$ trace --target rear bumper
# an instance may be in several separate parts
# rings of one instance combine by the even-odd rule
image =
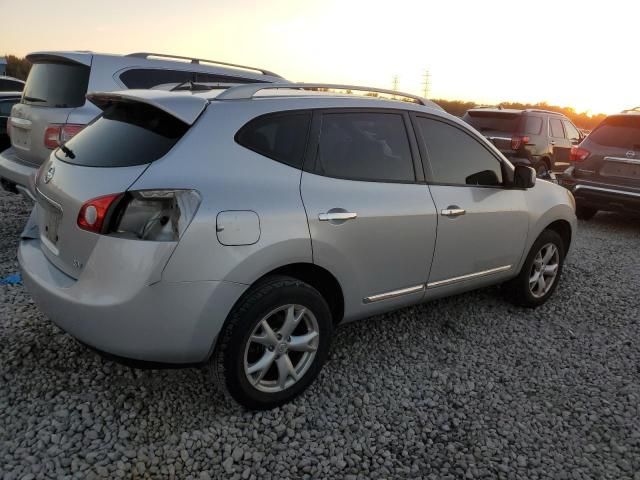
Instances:
[[[54,266],[43,253],[38,239],[24,239],[20,242],[18,257],[25,284],[39,307],[55,324],[84,343],[98,350],[117,356],[141,361],[177,364],[199,363],[206,360],[210,354],[228,313],[247,286],[231,282],[215,281],[180,282],[159,282],[147,284],[145,273],[140,271],[140,264],[131,266],[129,271],[122,271],[122,265],[118,265],[119,272],[105,272],[103,276],[89,275],[73,279]],[[105,260],[104,269],[109,270],[109,263],[119,263]],[[121,282],[113,282],[116,274],[121,278]],[[136,284],[135,278],[143,280]]]
[[[34,191],[34,181],[38,166],[23,163],[18,157],[14,148],[10,148],[0,153],[0,177],[8,182],[23,188],[32,196]]]
[[[563,178],[561,184],[571,191],[575,198],[577,206],[585,206],[599,209],[607,211],[612,211],[640,213],[640,190],[634,190],[616,186],[614,185],[579,181],[569,176]]]

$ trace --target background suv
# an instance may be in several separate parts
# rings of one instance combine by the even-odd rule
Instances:
[[[524,110],[493,108],[477,108],[468,110],[464,115],[463,119],[486,137],[508,158],[514,163],[529,165],[536,169],[538,176],[544,178],[551,171],[568,166],[571,147],[578,144],[584,136],[567,117],[561,114],[549,111],[533,109]]]
[[[537,179],[531,167],[511,165],[485,138],[429,101],[404,94],[406,102],[308,90],[335,85],[282,84],[242,85],[223,90],[195,93],[144,90],[89,95],[90,100],[105,111],[99,119],[51,155],[36,178],[37,203],[18,249],[23,278],[38,305],[62,328],[96,349],[140,360],[177,363],[209,363],[223,388],[242,404],[252,408],[270,408],[292,399],[312,382],[327,357],[333,329],[341,322],[353,321],[398,308],[492,284],[507,282],[504,290],[514,303],[535,308],[550,298],[557,286],[576,225],[572,197],[566,189]],[[399,92],[375,91],[399,97]],[[342,86],[353,91],[370,89]]]
[[[281,77],[269,71],[220,62],[159,54],[137,53],[126,55],[110,55],[87,52],[36,52],[26,57],[33,64],[24,89],[21,102],[13,108],[10,121],[12,148],[0,153],[0,176],[6,189],[15,192],[16,184],[28,193],[30,189],[30,179],[36,170],[59,143],[67,141],[85,127],[101,111],[85,99],[86,93],[94,90],[107,91],[127,89],[146,89],[162,84],[192,82],[225,83],[242,83],[284,81]]]
[[[576,200],[577,207],[576,212],[579,219],[591,219],[599,210],[640,213],[640,107],[607,117],[595,128],[579,146],[573,148],[571,155],[571,166],[563,177],[562,184],[571,190]]]
[[[9,116],[13,106],[20,101],[21,92],[0,92],[0,151],[1,151],[9,147],[10,142],[7,130]]]
[[[25,82],[16,78],[5,76],[0,75],[0,92],[20,92],[24,89]]]

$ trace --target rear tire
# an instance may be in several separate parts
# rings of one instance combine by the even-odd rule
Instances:
[[[559,234],[552,230],[544,230],[533,244],[518,276],[503,285],[505,290],[508,300],[517,305],[532,308],[542,305],[552,296],[556,289],[560,280],[565,256],[565,247],[562,239]]]
[[[576,209],[576,215],[578,219],[583,220],[589,220],[593,218],[598,211],[596,208],[581,206],[577,206]]]
[[[536,174],[537,177],[543,179],[548,178],[549,174],[551,170],[547,161],[543,159],[535,166]]]
[[[211,367],[218,383],[229,396],[248,409],[262,410],[274,408],[290,401],[305,390],[315,379],[328,355],[333,327],[331,314],[328,304],[316,289],[299,280],[284,276],[273,276],[266,279],[253,287],[245,294],[231,312],[221,333],[211,360]]]

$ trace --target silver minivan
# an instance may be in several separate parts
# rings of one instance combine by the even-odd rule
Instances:
[[[242,83],[284,81],[276,74],[262,69],[194,58],[148,53],[136,53],[128,55],[112,55],[81,51],[45,51],[28,54],[27,59],[33,64],[23,91],[22,101],[13,108],[10,121],[12,148],[0,153],[0,178],[5,189],[14,192],[18,189],[27,194],[33,192],[30,183],[36,170],[53,150],[83,129],[101,111],[85,99],[87,92],[129,89],[145,89],[167,84],[175,86],[189,82],[220,83]]]
[[[210,365],[222,388],[245,407],[261,409],[277,406],[300,394],[315,378],[328,354],[332,333],[339,324],[488,285],[501,284],[509,300],[531,308],[546,302],[556,289],[576,228],[573,197],[565,188],[536,178],[533,168],[513,165],[477,131],[428,100],[391,91],[391,99],[341,94],[370,88],[299,84],[254,84],[194,93],[139,90],[89,95],[90,100],[104,113],[86,129],[53,152],[35,179],[37,203],[18,250],[24,281],[37,304],[57,325],[91,347],[117,356],[162,363]],[[380,97],[390,92],[375,90]]]

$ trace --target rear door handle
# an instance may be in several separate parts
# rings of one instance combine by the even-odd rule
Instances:
[[[353,219],[357,218],[357,213],[353,212],[328,212],[326,213],[320,213],[318,216],[319,221],[344,221]]]
[[[441,215],[449,217],[455,217],[463,215],[466,213],[466,210],[459,207],[455,205],[451,205],[453,206],[450,206],[445,209],[441,210]]]

